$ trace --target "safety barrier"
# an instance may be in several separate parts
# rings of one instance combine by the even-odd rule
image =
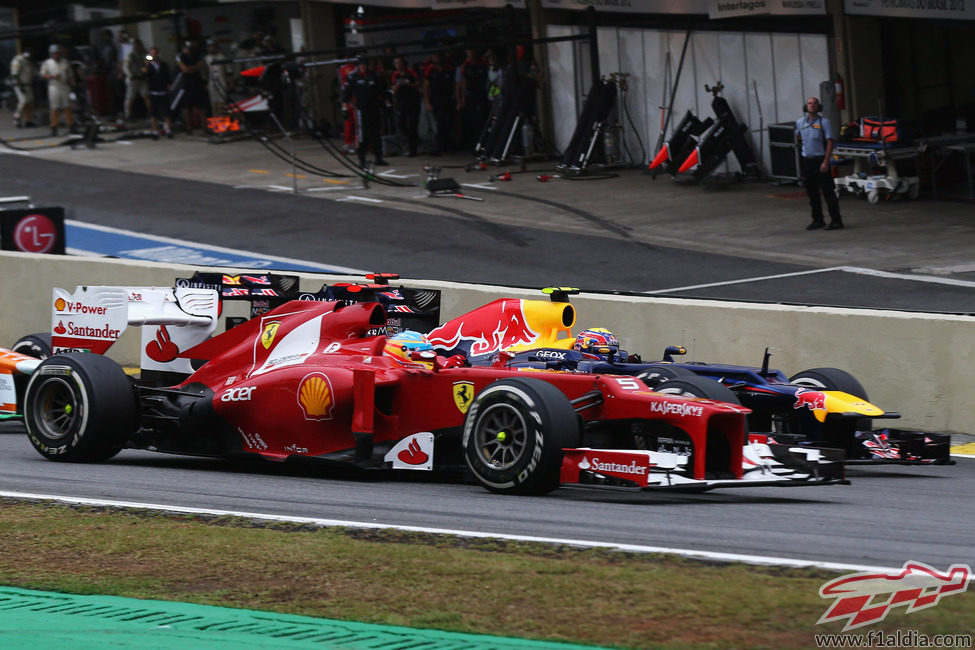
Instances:
[[[599,325],[614,330],[626,350],[640,353],[644,359],[658,358],[667,345],[682,344],[689,350],[685,359],[759,366],[766,346],[772,350],[772,366],[791,374],[807,368],[829,366],[846,369],[860,380],[877,406],[902,413],[903,418],[890,424],[899,428],[950,433],[975,433],[975,409],[970,408],[975,369],[973,340],[975,317],[861,309],[807,307],[584,293],[571,297],[578,314],[575,330]],[[8,345],[24,334],[49,329],[52,310],[51,291],[54,286],[71,289],[80,284],[111,285],[171,286],[177,277],[190,276],[197,267],[113,259],[0,252],[0,287],[5,303],[0,320],[0,345]],[[539,291],[496,286],[404,279],[405,286],[442,290],[442,319],[450,319],[500,296],[544,298]],[[121,363],[138,365],[138,331],[129,330],[109,354]],[[302,290],[318,290],[323,282],[350,281],[350,277],[300,273]],[[235,274],[249,269],[221,269]]]

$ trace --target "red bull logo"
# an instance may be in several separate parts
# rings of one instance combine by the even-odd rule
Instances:
[[[435,349],[457,352],[465,352],[471,356],[479,356],[494,353],[515,345],[530,345],[538,339],[541,328],[533,328],[527,318],[520,299],[501,299],[484,306],[459,318],[452,320],[428,334],[428,340]]]
[[[794,405],[794,409],[800,409],[804,407],[808,408],[813,411],[826,409],[826,394],[820,391],[801,389],[796,393],[796,397]]]

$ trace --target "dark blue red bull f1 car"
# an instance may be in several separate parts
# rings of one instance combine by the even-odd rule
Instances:
[[[873,430],[873,420],[900,418],[898,413],[885,411],[869,402],[866,390],[851,374],[836,368],[814,368],[788,376],[781,371],[769,368],[768,350],[761,367],[694,362],[676,362],[674,357],[687,353],[682,346],[668,346],[662,360],[650,362],[621,350],[613,333],[601,328],[586,330],[575,337],[570,333],[576,314],[567,308],[567,290],[549,290],[560,309],[550,309],[547,301],[508,299],[491,303],[440,326],[429,334],[432,345],[443,353],[464,354],[473,365],[491,365],[528,371],[547,369],[606,375],[631,375],[658,392],[700,397],[743,405],[751,410],[747,422],[750,440],[844,450],[849,463],[950,464],[950,435],[889,429]]]

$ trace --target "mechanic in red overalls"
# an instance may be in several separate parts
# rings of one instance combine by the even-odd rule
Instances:
[[[352,110],[343,110],[344,130],[344,148],[346,153],[353,153],[356,148],[356,131],[355,112]],[[349,75],[356,70],[356,65],[355,61],[351,61],[339,67],[338,72],[341,92],[343,93],[346,86]]]

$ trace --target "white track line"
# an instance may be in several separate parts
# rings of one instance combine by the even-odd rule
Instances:
[[[586,548],[604,548],[633,553],[653,553],[674,555],[695,559],[728,562],[738,562],[756,565],[804,568],[818,568],[839,571],[872,571],[894,573],[903,567],[886,567],[807,560],[803,559],[702,551],[687,549],[558,538],[481,532],[414,526],[395,525],[378,523],[302,517],[168,505],[16,492],[0,491],[0,498],[52,501],[77,505],[126,508],[192,514],[219,516],[231,516],[258,520],[277,521],[327,527],[341,527],[367,529],[383,529],[446,535],[476,539],[497,539],[510,541],[565,545]]]
[[[755,282],[807,275],[839,271],[885,278],[975,288],[975,281],[962,280],[924,275],[916,275],[883,271],[861,267],[849,266],[837,266],[826,268],[747,278],[695,285],[691,285],[643,292],[648,295],[661,294],[682,291]]]

